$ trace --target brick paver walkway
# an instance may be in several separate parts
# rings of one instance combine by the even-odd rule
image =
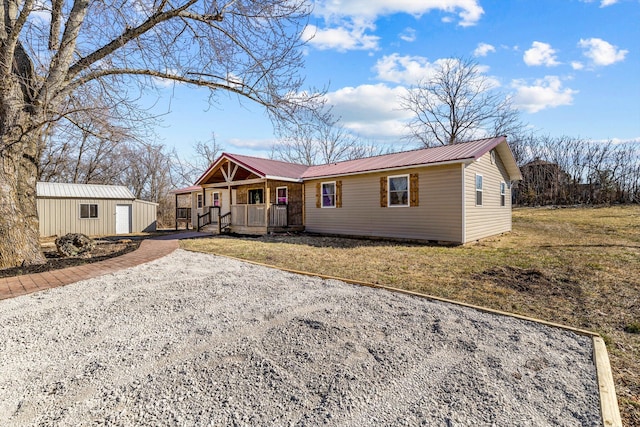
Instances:
[[[70,284],[79,281],[96,277],[145,263],[166,256],[178,248],[180,239],[205,236],[205,233],[191,232],[185,232],[161,237],[143,240],[137,250],[121,256],[98,262],[41,273],[10,277],[0,278],[0,300],[19,296],[51,288]]]

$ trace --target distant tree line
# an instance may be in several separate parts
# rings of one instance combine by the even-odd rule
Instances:
[[[625,203],[640,203],[640,143],[615,143],[611,141],[593,141],[581,138],[565,136],[558,137],[529,135],[523,138],[513,138],[509,140],[510,145],[523,176],[523,180],[513,184],[513,204],[524,206]]]

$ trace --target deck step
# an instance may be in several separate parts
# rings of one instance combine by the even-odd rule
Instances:
[[[219,234],[218,231],[218,225],[216,224],[209,224],[200,228],[200,231],[203,232],[215,234]]]

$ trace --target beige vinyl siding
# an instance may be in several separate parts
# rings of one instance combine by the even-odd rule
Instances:
[[[509,185],[509,178],[500,156],[496,153],[496,162],[492,165],[490,153],[487,153],[475,162],[466,166],[464,171],[465,177],[465,237],[466,243],[486,237],[511,231],[511,190]],[[481,174],[483,178],[483,206],[476,206],[476,174]],[[506,182],[505,201],[505,206],[501,206],[500,182]]]
[[[462,193],[460,165],[448,165],[394,171],[390,173],[375,173],[305,181],[305,229],[309,232],[344,235],[458,242],[462,242]],[[380,177],[419,174],[418,184],[419,192],[419,207],[380,207]],[[328,181],[342,181],[342,207],[329,209],[316,207],[316,183]]]
[[[81,233],[89,236],[108,235],[115,234],[115,223],[116,205],[132,205],[132,232],[148,231],[152,228],[155,229],[157,204],[148,202],[127,200],[107,199],[82,199],[60,198],[38,198],[37,203],[40,236],[60,236],[70,233]],[[98,208],[98,218],[80,218],[80,204],[96,204]]]

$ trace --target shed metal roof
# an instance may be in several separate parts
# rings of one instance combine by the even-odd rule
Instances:
[[[104,199],[125,199],[134,200],[135,196],[128,188],[124,186],[89,184],[53,183],[54,182],[37,182],[36,188],[37,197],[60,198]]]

